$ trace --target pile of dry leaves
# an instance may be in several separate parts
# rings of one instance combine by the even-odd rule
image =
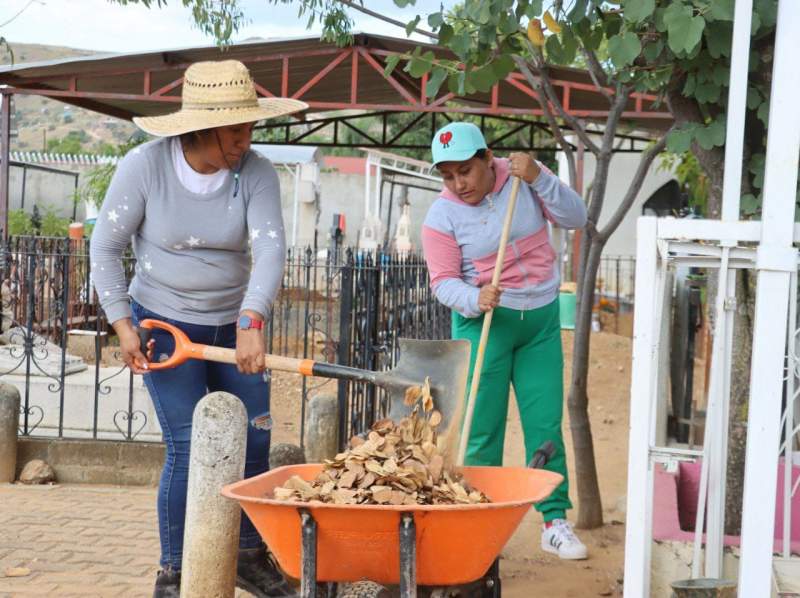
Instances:
[[[485,503],[490,501],[484,494],[469,487],[458,473],[446,466],[444,458],[437,446],[437,428],[443,417],[434,409],[428,379],[424,386],[412,386],[406,391],[405,402],[412,409],[411,414],[398,424],[389,419],[376,422],[366,438],[352,437],[348,450],[325,462],[324,470],[311,483],[295,475],[274,491],[274,497],[279,500],[344,504],[420,505]]]

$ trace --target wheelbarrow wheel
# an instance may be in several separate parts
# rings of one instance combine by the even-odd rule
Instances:
[[[361,581],[357,582],[340,584],[337,596],[339,598],[390,598],[391,595],[388,589],[381,585],[370,581]]]

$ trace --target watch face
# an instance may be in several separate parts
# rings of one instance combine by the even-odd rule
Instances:
[[[238,323],[238,327],[241,329],[249,329],[251,326],[251,319],[249,316],[243,315],[239,317]]]

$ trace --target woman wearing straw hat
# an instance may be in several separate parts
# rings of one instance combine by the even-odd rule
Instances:
[[[540,547],[565,559],[586,559],[587,550],[566,520],[566,512],[571,506],[568,494],[566,461],[561,430],[563,393],[563,359],[558,308],[559,268],[549,237],[548,221],[564,228],[579,228],[586,223],[586,211],[582,198],[526,153],[512,153],[509,160],[494,158],[479,128],[470,123],[453,122],[439,130],[432,141],[433,162],[442,176],[445,187],[430,208],[423,225],[422,242],[436,299],[452,309],[452,338],[471,340],[474,366],[485,312],[494,309],[464,462],[469,465],[502,465],[510,383],[514,386],[525,442],[527,463],[542,442],[551,441],[557,449],[546,468],[564,475],[564,481],[549,498],[535,505],[545,520]],[[491,284],[507,206],[512,192],[512,176],[521,179],[498,288]]]
[[[282,279],[285,249],[278,176],[270,161],[249,150],[254,123],[308,108],[305,102],[283,98],[258,99],[251,76],[242,62],[229,61],[193,63],[184,74],[181,110],[164,116],[135,118],[134,122],[144,131],[160,138],[133,149],[121,160],[106,195],[91,241],[92,276],[103,308],[119,338],[122,357],[134,373],[143,374],[168,448],[158,492],[158,507],[162,570],[157,575],[154,596],[179,596],[192,415],[194,406],[207,392],[221,390],[237,395],[244,403],[250,420],[269,411],[269,387],[265,379],[263,322],[271,308]],[[193,360],[174,369],[150,372],[134,326],[145,317],[167,321],[181,328],[193,342],[236,348],[237,366]],[[294,594],[267,554],[258,532],[243,513],[236,584],[258,596],[288,596]],[[250,426],[247,432],[246,477],[267,471],[270,432]],[[173,350],[170,336],[155,330],[147,354],[157,358]],[[137,261],[135,274],[128,288],[120,257],[131,241]]]

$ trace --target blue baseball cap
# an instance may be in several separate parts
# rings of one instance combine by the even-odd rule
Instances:
[[[453,122],[439,129],[432,140],[431,147],[434,165],[444,162],[453,161],[459,162],[468,160],[474,156],[478,150],[488,149],[486,142],[481,131],[476,125],[466,122]]]

